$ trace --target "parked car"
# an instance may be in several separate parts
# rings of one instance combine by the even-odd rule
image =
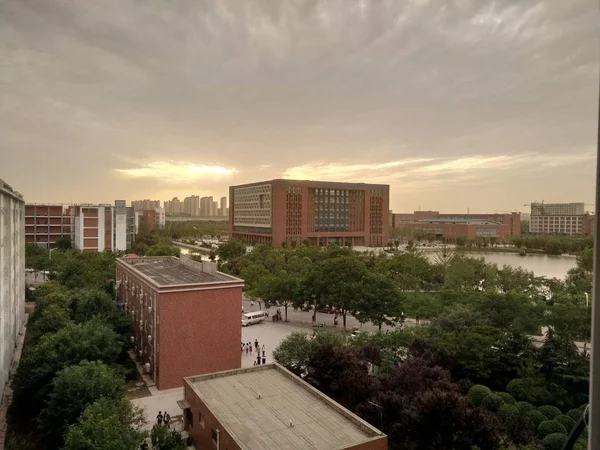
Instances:
[[[326,306],[319,309],[318,308],[318,312],[323,313],[332,314],[336,312],[336,308],[326,305]]]

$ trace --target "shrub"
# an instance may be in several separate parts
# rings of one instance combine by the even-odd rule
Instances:
[[[581,412],[585,411],[586,407],[587,409],[588,404],[586,403],[582,405],[578,408]]]
[[[540,412],[537,410],[532,410],[525,413],[526,417],[527,417],[532,421],[536,428],[543,422],[547,420],[546,416],[545,416]]]
[[[555,420],[563,425],[567,431],[568,432],[575,426],[575,422],[572,418],[567,415],[561,415],[555,417],[554,420]]]
[[[527,396],[525,384],[522,379],[513,379],[507,384],[506,391],[510,394],[516,399],[521,400],[527,398]]]
[[[588,441],[584,439],[581,439],[577,440],[573,448],[573,450],[587,450],[588,448]]]
[[[476,406],[480,406],[485,397],[491,394],[491,390],[487,387],[482,385],[473,385],[469,390],[467,396],[471,403]]]
[[[489,394],[489,395],[485,397],[481,403],[482,407],[494,412],[497,412],[504,403],[501,397],[495,394]]]
[[[538,434],[543,438],[551,434],[558,433],[566,435],[567,432],[564,426],[560,423],[554,420],[547,420],[540,423],[538,427]]]
[[[552,433],[545,437],[543,440],[544,449],[549,450],[562,450],[564,444],[567,438],[566,435],[559,433]]]
[[[551,420],[558,416],[562,414],[560,410],[554,406],[548,405],[543,405],[538,408],[538,412],[539,411],[550,420]]]
[[[582,413],[583,412],[578,409],[572,409],[567,412],[567,415],[575,421],[579,420],[580,417]]]
[[[498,415],[503,422],[507,422],[516,418],[521,414],[517,407],[513,405],[503,404],[498,411]]]
[[[500,397],[503,401],[506,404],[511,405],[515,405],[516,403],[516,401],[514,397],[510,394],[506,392],[499,392],[495,394]]]
[[[522,414],[524,414],[528,412],[536,409],[534,405],[530,404],[531,403],[520,401],[522,402],[517,402],[515,406],[517,407]]]

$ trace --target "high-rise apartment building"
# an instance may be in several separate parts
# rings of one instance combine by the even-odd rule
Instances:
[[[24,202],[22,196],[0,179],[0,398],[2,398],[9,373],[15,347],[24,320],[25,282],[25,233]]]
[[[132,201],[131,204],[132,208],[133,206],[134,211],[147,210],[152,210],[157,208],[161,208],[161,204],[160,200],[155,200],[143,199],[145,200],[140,200]]]
[[[172,200],[164,202],[164,208],[166,213],[172,215],[177,215],[182,213],[183,211],[183,205],[181,201],[176,197],[175,196]]]
[[[135,214],[135,233],[138,234],[140,226],[145,225],[148,231],[151,231],[157,228],[161,228],[165,226],[166,220],[164,208],[155,208],[155,209],[136,211]]]
[[[227,198],[225,197],[221,197],[220,202],[220,204],[218,214],[220,216],[226,216],[227,214]]]
[[[133,207],[127,207],[125,200],[116,200],[114,206],[109,204],[82,204],[74,205],[52,204],[47,205],[33,204],[25,204],[25,238],[27,243],[33,243],[49,248],[55,246],[60,239],[68,239],[75,248],[88,251],[111,251],[128,250],[131,246],[135,236]]]
[[[203,217],[208,217],[214,215],[213,213],[214,205],[213,197],[211,196],[209,197],[202,197],[200,200],[200,215]]]
[[[552,234],[575,235],[591,235],[593,231],[595,216],[586,212],[584,203],[553,203],[533,202],[531,205],[531,213],[529,223],[529,232],[533,234]]]
[[[297,244],[307,241],[314,245],[336,244],[354,246],[382,246],[387,244],[389,235],[389,185],[288,180],[279,179],[237,186],[231,186],[229,190],[229,221],[230,237],[251,243],[268,244],[278,247]]]
[[[194,216],[200,216],[200,200],[199,196],[191,196],[185,198],[183,204],[183,213],[187,215]]]
[[[240,346],[241,338],[240,315],[241,311],[243,280],[217,271],[216,263],[209,262],[197,262],[190,259],[189,254],[181,257],[127,257],[118,259],[116,272],[118,300],[133,320],[135,350],[145,371],[149,374],[159,390],[183,386],[183,378],[196,373],[203,374],[241,368]]]

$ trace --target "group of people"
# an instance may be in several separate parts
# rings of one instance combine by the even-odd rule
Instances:
[[[161,411],[159,411],[157,417],[157,424],[159,425],[163,425],[163,422],[165,426],[170,427],[171,418],[170,414],[166,411],[165,410],[164,416]]]
[[[241,350],[242,354],[248,354],[252,355],[253,351],[256,355],[256,360],[254,361],[254,365],[266,364],[266,351],[264,343],[260,348],[258,339],[255,339],[254,344],[251,342],[244,343],[243,341],[241,344]],[[262,351],[262,356],[260,355]]]

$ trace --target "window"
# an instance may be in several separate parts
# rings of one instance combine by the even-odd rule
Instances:
[[[217,444],[218,435],[218,431],[215,429],[211,429],[211,438],[215,445]]]
[[[198,412],[198,421],[200,425],[204,428],[204,420],[201,412]]]
[[[190,408],[186,408],[185,412],[186,416],[186,424],[191,427],[193,427],[193,415]]]

